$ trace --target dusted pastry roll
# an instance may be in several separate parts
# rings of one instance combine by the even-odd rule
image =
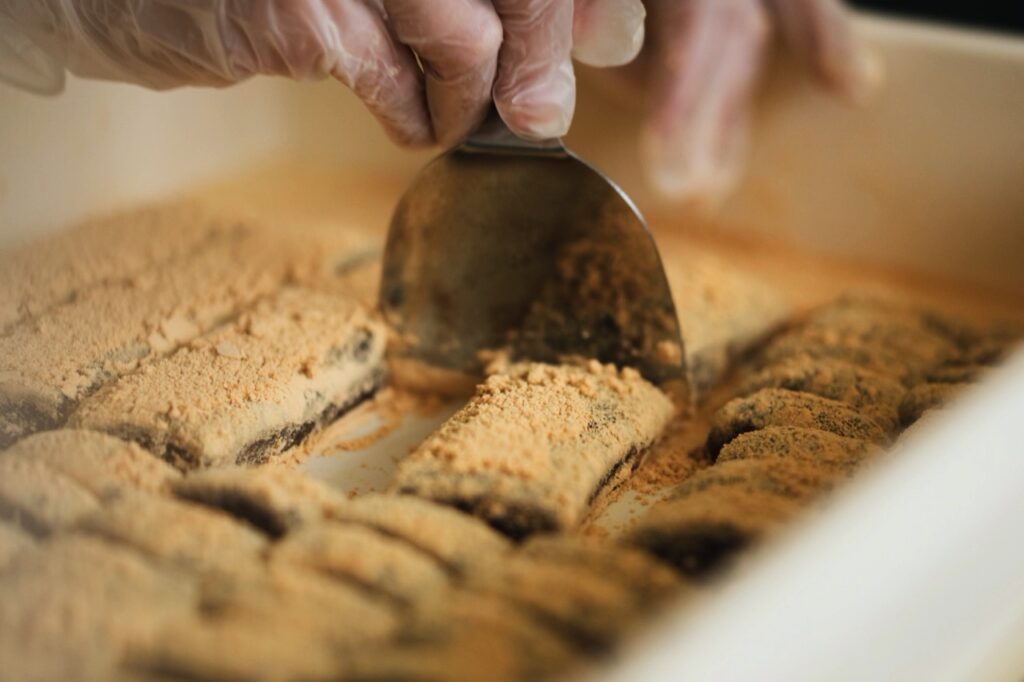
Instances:
[[[582,650],[593,653],[605,651],[624,633],[636,624],[638,617],[646,611],[641,599],[628,584],[587,568],[520,554],[511,554],[494,561],[484,569],[472,573],[467,580],[467,589],[501,597],[508,600],[550,627]]]
[[[746,396],[765,388],[781,388],[808,393],[844,403],[870,417],[892,434],[898,429],[898,407],[906,390],[899,382],[881,374],[838,359],[813,359],[805,357],[791,358],[771,365],[749,377],[744,381],[737,395]]]
[[[235,316],[259,298],[271,294],[286,281],[293,264],[279,252],[287,243],[269,238],[255,230],[242,228],[225,233],[184,258],[152,269],[123,275],[90,289],[48,311],[45,316],[18,325],[0,339],[0,412],[14,421],[0,448],[31,432],[59,427],[79,402],[107,382],[138,369],[140,363],[166,355]]]
[[[811,500],[848,475],[843,469],[805,461],[777,458],[758,458],[727,461],[705,468],[683,483],[671,498],[655,506],[626,536],[626,542],[645,549],[673,564],[685,574],[700,577],[711,573],[724,565],[737,553],[792,518]]]
[[[7,450],[0,453],[0,460],[7,457],[40,462],[68,477],[100,498],[112,497],[127,489],[154,493],[166,490],[170,484],[182,475],[167,463],[156,458],[136,445],[99,432],[73,429],[64,429],[36,434],[22,440]]]
[[[292,532],[273,546],[271,557],[273,561],[300,565],[357,586],[371,593],[394,601],[401,606],[409,606],[430,598],[449,584],[449,574],[435,558],[404,541],[367,527],[351,524],[321,523]]]
[[[84,296],[90,289],[114,281],[127,279],[191,255],[215,242],[230,238],[230,234],[239,229],[238,222],[216,216],[194,204],[171,204],[130,211],[83,223],[72,229],[39,239],[9,251],[0,253],[0,333],[6,333],[18,323],[44,316],[53,307]]]
[[[43,536],[71,526],[81,518],[99,507],[99,500],[95,495],[69,477],[50,467],[43,462],[7,456],[0,458],[0,519],[7,519],[34,535]]]
[[[595,493],[630,471],[641,452],[657,438],[674,411],[670,399],[631,370],[618,370],[593,361],[586,366],[558,366],[530,363],[518,364],[488,378],[469,402],[400,464],[393,486],[400,493],[416,495],[461,508],[482,518],[515,538],[543,530],[573,528],[582,517]]]
[[[78,525],[79,531],[133,548],[156,564],[198,572],[217,572],[233,574],[244,566],[257,563],[267,543],[266,537],[250,526],[239,522],[223,513],[162,496],[125,492],[107,503],[104,508],[82,519]]]
[[[499,596],[473,591],[448,590],[434,595],[428,604],[414,612],[396,641],[365,647],[346,655],[339,678],[358,680],[444,680],[452,682],[474,682],[485,679],[497,682],[553,678],[568,668],[584,662],[581,651],[555,629],[516,604]]]
[[[715,414],[707,441],[707,448],[712,457],[716,456],[722,447],[740,434],[770,426],[795,426],[818,429],[846,437],[860,439],[879,444],[888,442],[889,435],[878,423],[843,403],[807,393],[783,389],[767,388],[748,396],[731,400]]]
[[[64,534],[20,553],[0,575],[0,659],[5,680],[109,680],[122,678],[119,663],[132,643],[148,641],[157,634],[163,621],[192,611],[197,597],[195,584],[179,573],[160,570],[131,549],[91,537]]]
[[[356,524],[372,528],[384,534],[401,540],[435,558],[454,576],[464,576],[478,564],[506,551],[510,545],[509,541],[478,519],[446,506],[409,496],[372,494],[363,496],[331,509],[329,515],[333,521],[344,524]]]
[[[874,456],[882,450],[879,446],[865,440],[840,436],[830,432],[812,428],[785,426],[771,426],[739,435],[721,449],[715,462],[722,463],[734,460],[768,459],[779,458],[852,470],[866,459]]]
[[[344,502],[344,496],[296,470],[270,465],[253,468],[225,467],[192,472],[176,482],[173,488],[175,494],[181,498],[225,511],[259,528],[272,537],[277,537],[302,525],[320,521],[328,515],[331,509]]]
[[[925,372],[957,354],[957,342],[935,324],[936,316],[927,311],[882,300],[847,297],[813,312],[805,322],[770,344],[760,357],[763,364],[769,365],[796,358],[841,360],[909,385],[916,383]]]
[[[330,679],[348,651],[391,638],[397,630],[398,620],[392,606],[329,577],[283,565],[271,565],[268,570],[255,567],[234,576],[222,576],[200,582],[199,608],[175,619],[165,619],[156,634],[138,642],[127,655],[126,668],[158,678],[211,680],[288,679]]]
[[[71,421],[76,426],[103,431],[134,441],[182,468],[231,463],[261,463],[301,442],[310,432],[341,415],[376,390],[383,377],[384,327],[354,302],[304,289],[291,287],[260,303],[249,313],[184,348],[112,383],[86,400]]]

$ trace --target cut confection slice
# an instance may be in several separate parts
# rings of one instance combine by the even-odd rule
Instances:
[[[156,458],[136,445],[99,432],[85,430],[66,429],[39,433],[24,439],[0,454],[0,458],[18,458],[41,462],[67,476],[100,498],[110,497],[124,490],[158,492],[166,490],[171,482],[181,477],[180,473],[170,465]]]
[[[509,601],[493,595],[453,590],[438,594],[428,607],[415,613],[411,622],[406,625],[397,641],[380,646],[364,648],[346,655],[342,668],[341,679],[378,680],[443,680],[473,682],[477,680],[522,680],[547,679],[583,661],[580,652],[557,633]]]
[[[34,535],[47,535],[56,530],[73,525],[76,521],[99,507],[99,501],[96,496],[67,476],[41,462],[15,457],[2,456],[0,460],[0,518],[12,521]]]
[[[518,606],[583,650],[592,653],[605,652],[627,631],[634,626],[644,609],[639,598],[627,584],[582,566],[565,564],[514,553],[497,559],[469,575],[467,589],[501,597]]]
[[[933,324],[934,314],[905,305],[898,305],[880,300],[846,297],[814,311],[806,321],[771,344],[760,356],[765,365],[789,359],[800,358],[842,360],[909,385],[916,383],[924,373],[959,353],[957,343]]]
[[[250,313],[181,349],[121,378],[86,400],[73,417],[71,423],[132,440],[181,467],[260,463],[303,441],[310,432],[333,420],[374,392],[383,378],[384,327],[354,302],[305,289],[289,288],[255,306]]]
[[[173,485],[174,493],[184,499],[217,508],[251,523],[274,538],[302,525],[323,520],[333,508],[345,502],[344,497],[310,477],[296,471],[279,466],[269,465],[260,467],[225,467],[191,472]]]
[[[906,390],[899,382],[883,375],[839,359],[813,359],[805,357],[796,357],[769,366],[745,380],[737,393],[738,396],[746,396],[765,388],[781,388],[809,393],[844,403],[872,418],[891,433],[898,429],[898,407]]]
[[[106,503],[104,508],[82,519],[78,525],[81,532],[100,536],[111,542],[127,545],[158,563],[195,571],[219,571],[233,574],[247,564],[257,563],[267,539],[251,527],[219,512],[166,497],[139,493],[125,493]]]
[[[45,237],[0,255],[0,334],[8,332],[19,321],[41,315],[54,306],[81,296],[90,288],[110,281],[124,279],[186,256],[210,243],[228,238],[238,224],[208,211],[195,204],[178,203],[133,210],[87,222],[52,236]]]
[[[99,286],[49,311],[46,316],[18,326],[0,340],[0,411],[15,419],[15,437],[59,426],[82,399],[110,380],[135,370],[141,362],[165,355],[237,315],[253,302],[274,292],[290,278],[296,263],[288,257],[289,243],[281,237],[273,238],[255,229],[237,229],[183,259]]]
[[[954,341],[934,328],[920,311],[908,308],[895,308],[882,302],[847,297],[818,310],[795,334],[805,340],[833,346],[882,348],[897,353],[911,369],[920,370],[934,366],[955,354],[957,348]]]
[[[877,422],[843,403],[808,393],[768,387],[748,396],[731,400],[715,414],[707,441],[707,448],[712,457],[716,457],[720,449],[738,435],[770,426],[793,426],[823,430],[842,436],[882,444],[888,441],[889,435]]]
[[[200,621],[237,629],[263,628],[270,623],[281,632],[287,632],[298,641],[307,641],[311,647],[325,642],[339,648],[346,648],[391,638],[400,624],[394,602],[371,595],[367,591],[293,564],[271,563],[266,566],[244,566],[235,574],[214,574],[204,577],[197,617]]]
[[[279,564],[267,568],[243,564],[235,575],[223,574],[203,577],[198,609],[166,623],[156,635],[134,645],[126,657],[125,667],[137,674],[162,679],[216,680],[263,680],[334,679],[341,662],[360,649],[392,638],[398,622],[390,604],[371,598],[361,591],[315,572]]]
[[[581,519],[594,495],[603,487],[630,470],[641,453],[657,438],[673,413],[672,404],[664,394],[634,372],[592,362],[585,366],[558,366],[530,363],[518,364],[488,378],[469,402],[400,464],[393,486],[398,492],[417,495],[469,511],[515,538],[537,531],[572,528]]]
[[[673,564],[687,575],[704,576],[725,564],[732,556],[799,513],[802,507],[848,475],[843,469],[812,462],[772,458],[730,460],[703,469],[681,485],[672,498],[655,506],[627,535],[626,542],[645,549]]]
[[[895,351],[879,347],[826,345],[794,335],[786,334],[769,343],[758,356],[758,362],[763,368],[789,361],[809,361],[838,360],[876,373],[900,382],[905,386],[912,385],[918,380],[918,372],[904,362]]]
[[[5,680],[96,680],[119,679],[116,667],[129,642],[145,641],[154,636],[161,623],[193,608],[196,598],[193,584],[176,574],[158,570],[130,549],[109,544],[99,539],[65,534],[19,554],[0,575],[0,659]]]
[[[481,561],[506,551],[510,542],[478,519],[448,507],[417,498],[406,496],[371,494],[354,499],[344,505],[331,510],[331,518],[340,522],[365,525],[405,542],[436,558],[453,574],[462,575]]]
[[[163,626],[156,635],[143,642],[136,643],[127,650],[122,663],[122,674],[128,680],[160,682],[167,680],[213,681],[230,680],[333,680],[339,667],[339,656],[331,642],[310,641],[305,631],[296,631],[288,625],[270,620],[252,624],[190,617],[178,619]]]
[[[768,492],[753,490],[716,490],[695,493],[658,505],[629,532],[624,541],[641,548],[676,566],[684,575],[700,578],[713,573],[767,531],[785,523],[801,511],[801,502]]]
[[[271,556],[272,560],[292,563],[306,567],[354,584],[375,594],[390,598],[402,605],[409,605],[426,599],[449,584],[449,575],[436,559],[416,549],[406,542],[390,537],[370,528],[352,524],[332,524],[312,525],[293,532],[274,545]]]
[[[576,567],[617,582],[630,588],[644,605],[656,606],[679,597],[685,589],[676,571],[647,553],[630,548],[586,537],[570,535],[545,535],[534,535],[523,544],[518,552],[534,560]]]
[[[688,245],[663,254],[666,272],[679,318],[692,397],[699,402],[720,382],[735,361],[785,322],[792,311],[791,302],[761,278],[749,274],[712,253]]]
[[[722,463],[734,460],[781,458],[842,468],[851,470],[881,451],[879,446],[865,440],[840,436],[833,433],[813,428],[785,426],[771,426],[737,436],[721,449],[716,461]]]

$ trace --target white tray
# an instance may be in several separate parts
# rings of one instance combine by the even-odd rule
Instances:
[[[834,497],[823,515],[788,534],[697,608],[670,619],[608,675],[615,679],[771,680],[874,679],[936,680],[1019,679],[1024,668],[1024,419],[1024,357],[1019,357],[891,459]],[[740,194],[725,207],[720,228],[780,235],[822,252],[910,268],[1024,294],[1024,41],[863,17],[859,25],[888,62],[888,88],[867,111],[848,109],[815,92],[784,63],[772,75],[758,121],[750,174]],[[13,243],[97,211],[188,190],[266,163],[316,164],[364,177],[375,172],[403,182],[429,155],[395,152],[355,100],[335,84],[303,85],[262,79],[225,92],[191,90],[158,95],[122,85],[70,81],[66,95],[51,101],[0,87],[0,245]],[[584,89],[571,143],[621,182],[650,215],[672,211],[645,192],[635,152],[637,114]],[[442,411],[430,418],[411,418],[369,450],[307,461],[305,468],[342,487],[382,487],[388,478],[390,457],[410,447],[446,414]],[[383,191],[347,213],[351,220],[385,221],[393,195]],[[338,186],[338,205],[360,202]]]

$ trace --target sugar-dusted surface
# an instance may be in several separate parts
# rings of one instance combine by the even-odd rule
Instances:
[[[258,304],[238,319],[170,355],[125,376],[88,399],[71,419],[75,425],[107,432],[138,441],[157,454],[182,466],[195,467],[217,464],[263,462],[300,442],[309,432],[337,416],[377,388],[383,376],[384,327],[351,301],[305,289],[286,289]]]
[[[413,494],[466,509],[516,537],[540,530],[568,529],[577,525],[592,498],[622,467],[631,468],[633,459],[656,439],[672,415],[674,408],[667,397],[632,370],[620,370],[592,361],[585,366],[530,364],[514,365],[487,378],[471,401],[400,464],[393,486],[400,492]]]

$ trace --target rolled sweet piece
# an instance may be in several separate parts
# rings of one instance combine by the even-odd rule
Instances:
[[[904,362],[896,352],[885,348],[859,345],[844,346],[823,344],[819,342],[787,334],[779,337],[768,344],[757,357],[757,364],[761,367],[767,367],[794,360],[813,361],[838,360],[876,373],[899,382],[905,386],[911,386],[919,380],[918,370]]]
[[[466,584],[468,590],[501,597],[518,606],[584,651],[592,653],[605,652],[629,630],[646,610],[639,596],[627,585],[616,579],[582,566],[551,561],[512,552],[469,574]]]
[[[0,656],[5,680],[94,680],[121,679],[117,666],[131,644],[149,640],[157,634],[163,622],[194,609],[196,595],[195,584],[177,572],[163,571],[129,548],[95,538],[72,534],[63,534],[20,553],[0,575]]]
[[[286,257],[288,245],[282,238],[275,239],[254,228],[242,226],[219,235],[184,258],[169,261],[151,269],[124,275],[83,291],[80,295],[48,310],[44,316],[18,325],[0,339],[0,409],[13,423],[0,448],[32,432],[59,427],[81,401],[104,384],[139,367],[140,363],[165,355],[241,313],[243,309],[261,297],[270,294],[285,283],[294,264]]]
[[[715,413],[706,444],[709,453],[713,458],[717,456],[722,447],[741,434],[771,426],[793,426],[816,429],[833,433],[840,436],[859,439],[878,444],[885,444],[889,439],[889,435],[877,422],[843,403],[808,393],[776,388],[766,388],[750,395],[732,400]]]
[[[123,493],[110,501],[101,509],[81,519],[77,525],[77,531],[133,548],[156,565],[198,572],[217,572],[233,574],[244,566],[258,562],[267,543],[267,538],[247,524],[241,523],[221,512],[179,501],[169,497],[139,493]]]
[[[256,301],[293,282],[331,287],[337,279],[331,269],[365,248],[360,238],[345,230],[303,229],[302,236],[233,214],[189,204],[175,204],[132,211],[95,221],[0,256],[0,439],[1,448],[32,432],[60,427],[82,399],[106,383],[152,360],[166,355],[241,314]]]
[[[392,487],[399,493],[416,495],[467,510],[514,538],[538,531],[574,528],[597,492],[631,470],[638,457],[659,435],[673,413],[672,403],[662,392],[629,369],[620,371],[593,361],[585,366],[521,363],[488,378],[469,402],[400,464]]]
[[[724,566],[739,552],[796,516],[807,503],[848,475],[841,469],[813,463],[774,458],[728,461],[708,467],[687,480],[670,499],[658,504],[627,533],[624,542],[644,549],[677,567],[685,576],[704,577]]]
[[[155,206],[127,211],[77,225],[72,229],[42,238],[0,254],[0,334],[7,334],[17,323],[42,316],[52,307],[84,295],[87,290],[113,280],[129,278],[190,254],[213,242],[222,240],[238,228],[238,222],[213,214],[197,205],[191,203]]]
[[[783,293],[769,285],[764,278],[752,275],[733,263],[709,251],[696,248],[692,242],[684,247],[663,251],[664,263],[673,298],[675,302],[684,344],[687,373],[693,400],[698,403],[720,382],[736,361],[784,323],[792,311],[792,304]]]
[[[70,478],[100,498],[109,498],[126,491],[163,492],[182,475],[176,469],[145,451],[137,445],[100,432],[74,429],[64,429],[39,433],[22,440],[7,450],[0,452],[0,458],[14,458],[40,462]]]
[[[762,355],[762,361],[767,364],[794,357],[825,358],[840,359],[909,384],[915,383],[923,373],[957,354],[957,343],[934,325],[928,312],[906,305],[899,305],[892,302],[854,297],[845,297],[813,312],[805,322],[773,342]]]
[[[897,352],[909,362],[926,367],[933,366],[955,354],[957,349],[956,343],[946,334],[936,329],[930,321],[927,312],[909,305],[901,306],[877,300],[845,297],[817,311],[797,333],[802,338],[832,345],[881,347]]]
[[[56,531],[73,526],[79,519],[99,508],[100,502],[95,495],[72,479],[42,462],[15,457],[0,457],[0,519],[7,519],[33,535],[46,536]]]
[[[392,637],[399,623],[391,605],[368,596],[357,588],[319,574],[283,564],[273,564],[267,568],[252,567],[237,574],[202,581],[198,609],[166,622],[154,635],[140,641],[127,653],[125,667],[135,672],[159,678],[216,680],[283,679],[330,679],[348,650],[355,650]]]
[[[136,442],[182,469],[232,463],[247,464],[263,462],[300,443],[315,429],[337,418],[376,390],[384,376],[385,327],[354,302],[301,288],[288,288],[257,304],[250,312],[170,355],[152,362],[141,370],[124,376],[88,398],[71,418],[72,425],[102,431]]]
[[[260,467],[224,467],[192,472],[175,482],[172,490],[180,498],[224,511],[260,529],[272,537],[277,537],[303,525],[322,521],[336,505],[344,504],[344,497],[316,480],[297,471],[279,466],[268,465]]]
[[[780,458],[794,461],[838,468],[851,471],[863,462],[881,452],[881,448],[877,445],[862,439],[843,437],[830,432],[812,428],[785,426],[770,426],[759,430],[747,432],[734,438],[720,450],[716,462],[719,464],[735,460],[746,460]]]
[[[878,373],[839,359],[814,359],[806,357],[795,357],[768,366],[746,379],[737,392],[737,396],[747,396],[765,388],[781,388],[808,393],[844,403],[872,418],[892,434],[899,428],[898,408],[906,389],[897,381]]]
[[[436,559],[453,576],[462,577],[482,561],[487,561],[490,557],[504,554],[510,546],[509,541],[477,518],[460,512],[452,508],[414,497],[378,494],[362,496],[332,508],[329,512],[330,519],[341,524],[355,524],[369,527],[385,535],[402,541]]]
[[[319,680],[335,678],[338,666],[338,654],[333,643],[310,638],[308,632],[291,628],[288,624],[276,622],[272,619],[256,624],[198,618],[191,616],[171,620],[158,629],[155,636],[128,649],[120,665],[125,679],[153,680],[170,679],[195,680],[274,680],[297,679]]]
[[[572,567],[598,574],[602,577],[619,583],[631,589],[643,605],[655,607],[680,597],[685,591],[684,586],[677,573],[670,567],[645,552],[576,535],[556,535],[542,534],[533,536],[518,549],[519,553],[534,560]]]
[[[341,667],[340,679],[373,680],[449,680],[453,682],[474,682],[481,679],[503,681],[547,679],[584,662],[582,652],[557,631],[512,602],[499,596],[466,590],[447,590],[436,594],[424,607],[413,612],[396,641],[362,647],[346,655]]]
[[[272,561],[299,565],[358,586],[372,594],[390,599],[402,606],[410,606],[430,598],[449,584],[449,575],[437,560],[406,542],[383,534],[371,528],[350,524],[321,523],[302,528],[290,534],[274,545],[270,556]]]

